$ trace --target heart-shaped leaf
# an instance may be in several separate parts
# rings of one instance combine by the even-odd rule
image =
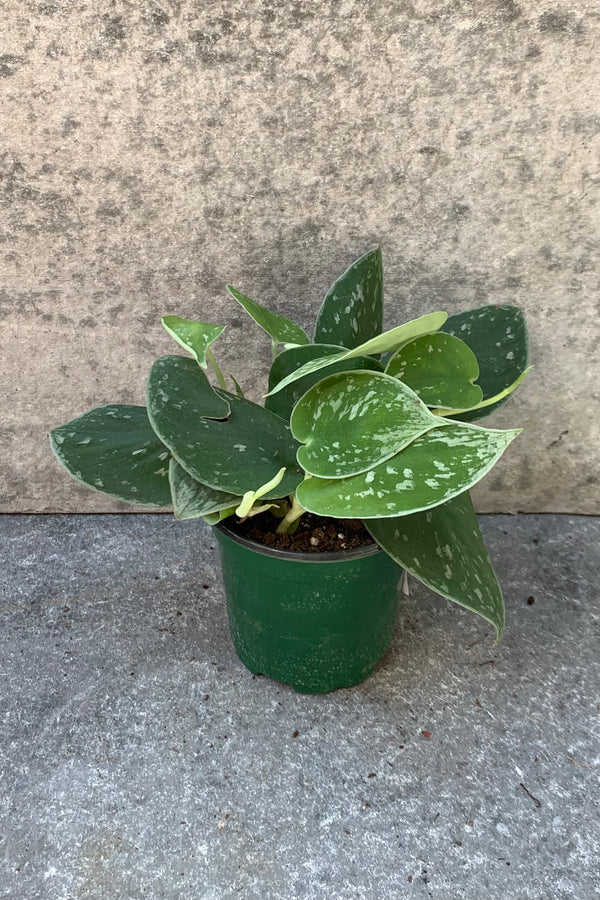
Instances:
[[[186,520],[201,517],[239,505],[241,497],[228,493],[214,490],[192,478],[172,457],[169,467],[169,481],[170,485],[175,517],[180,520]]]
[[[273,389],[281,380],[307,362],[311,360],[345,352],[345,348],[333,345],[311,344],[286,350],[277,356],[273,362],[269,376],[269,390]],[[265,397],[265,407],[284,418],[289,419],[294,405],[312,385],[318,382],[323,377],[319,371],[291,383],[279,393]],[[383,367],[377,360],[367,356],[361,356],[335,363],[328,368],[328,373],[361,369],[376,371],[382,371]]]
[[[50,433],[51,446],[58,460],[73,478],[94,490],[131,503],[156,506],[171,506],[168,473],[170,453],[154,432],[150,424],[145,407],[110,404],[95,408]]]
[[[422,336],[405,345],[397,351],[386,367],[386,372],[396,377],[413,389],[427,406],[468,409],[481,401],[483,397],[482,389],[473,383],[479,377],[479,367],[477,359],[472,350],[460,338],[441,332],[434,334]]]
[[[298,501],[309,511],[320,515],[345,518],[374,518],[406,515],[436,506],[472,487],[489,471],[520,430],[493,430],[463,423],[449,423],[444,427],[433,429],[422,435],[393,457],[366,472],[346,478],[331,480],[309,477],[297,488]]]
[[[395,378],[382,373],[359,371],[339,373],[329,376],[312,387],[295,406],[291,419],[292,434],[304,444],[297,452],[298,462],[307,473],[326,479],[334,479],[352,476],[370,469],[393,456],[425,432],[441,426],[444,421],[433,414],[411,389]]]
[[[504,629],[505,615],[501,590],[484,544],[470,496],[467,491],[429,510],[402,517],[366,520],[365,524],[374,539],[395,561],[431,589],[481,616],[493,625],[499,639]]]
[[[482,388],[484,401],[499,394],[503,395],[500,400],[472,411],[459,414],[462,421],[474,421],[489,414],[506,402],[509,394],[502,393],[510,387],[514,388],[520,383],[519,378],[527,367],[528,355],[528,338],[526,324],[521,310],[511,305],[489,305],[450,316],[440,330],[458,337],[470,347],[478,359],[480,372],[477,382]]]
[[[288,318],[272,312],[244,295],[228,284],[227,290],[261,328],[269,334],[273,342],[278,343],[303,345],[309,343],[308,337],[301,327]]]
[[[173,315],[162,316],[162,324],[170,335],[185,349],[192,354],[202,368],[207,368],[207,361],[206,356],[211,345],[225,329],[225,327],[189,320]]]
[[[446,312],[436,312],[421,317],[394,328],[367,341],[354,349],[347,350],[322,358],[309,361],[283,379],[268,393],[271,396],[282,390],[290,384],[305,376],[330,366],[337,362],[359,357],[382,353],[389,350],[396,350],[405,343],[421,335],[437,331],[446,320],[447,316]]]
[[[514,382],[502,391],[495,395],[486,399],[482,399],[476,406],[468,410],[458,409],[439,408],[435,409],[436,415],[445,416],[455,416],[459,421],[465,419],[464,413],[468,412],[470,416],[475,411],[483,410],[479,417],[487,415],[487,408],[498,408],[506,398],[515,391],[529,373],[534,366],[530,366],[522,372]]]
[[[194,479],[216,490],[240,496],[265,484],[285,466],[286,472],[278,488],[266,495],[268,499],[285,496],[294,491],[301,478],[295,457],[298,446],[284,420],[260,406],[223,390],[212,388],[202,370],[191,359],[175,356],[159,358],[152,368],[147,385],[148,412],[152,426],[178,462]]]
[[[347,348],[354,348],[381,333],[383,320],[383,273],[381,249],[377,247],[356,260],[332,285],[326,295],[318,315],[315,332],[314,343],[335,343]]]

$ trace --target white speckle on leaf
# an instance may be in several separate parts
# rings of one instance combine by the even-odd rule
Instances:
[[[374,491],[372,487],[367,490],[363,491],[358,491],[356,492],[356,496],[362,498],[374,495]]]

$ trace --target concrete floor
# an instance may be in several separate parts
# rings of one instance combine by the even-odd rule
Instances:
[[[599,896],[598,587],[600,520],[565,516],[487,516],[481,523],[506,596],[508,627],[498,647],[486,623],[411,582],[411,598],[403,598],[394,646],[374,675],[356,688],[310,697],[245,671],[229,641],[215,542],[202,522],[176,523],[170,516],[88,516],[0,516],[0,536],[4,560],[1,596],[0,672],[2,676],[0,897],[12,900],[230,900],[399,900],[597,900]]]

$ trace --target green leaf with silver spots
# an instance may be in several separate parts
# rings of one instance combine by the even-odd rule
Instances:
[[[484,401],[501,393],[503,397],[491,405],[460,414],[461,421],[474,421],[489,414],[506,402],[509,393],[502,393],[510,387],[514,390],[520,383],[520,377],[527,367],[528,357],[528,336],[525,321],[521,310],[511,305],[489,305],[450,316],[440,330],[458,337],[466,343],[475,354],[479,362],[480,372],[477,382],[482,388]]]
[[[365,522],[368,531],[386,553],[429,588],[481,616],[493,625],[499,639],[504,629],[505,613],[501,590],[483,540],[468,491],[430,510],[396,518],[372,519]]]
[[[383,321],[383,271],[381,249],[377,247],[356,260],[331,286],[325,297],[317,318],[314,341],[318,343],[335,343],[350,349],[358,346],[381,333]]]
[[[343,347],[321,344],[311,344],[305,346],[292,348],[281,353],[274,359],[269,376],[269,390],[273,389],[283,378],[294,372],[308,361],[345,352]],[[294,405],[307,391],[324,376],[318,371],[293,382],[276,394],[266,396],[265,407],[284,418],[289,419]],[[328,373],[361,369],[376,371],[382,371],[383,367],[378,361],[368,356],[361,356],[335,363],[328,368]]]
[[[285,317],[272,312],[244,295],[228,284],[227,290],[252,318],[271,338],[274,343],[294,344],[303,345],[309,343],[309,338],[301,327],[291,320]]]
[[[168,476],[170,452],[152,430],[145,407],[116,404],[108,404],[93,409],[50,433],[51,446],[58,460],[71,476],[89,488],[127,502],[152,506],[171,506]]]
[[[420,337],[403,346],[391,359],[386,368],[387,373],[399,379],[413,389],[427,406],[467,409],[476,405],[483,399],[482,388],[474,384],[479,375],[479,367],[477,359],[472,350],[460,338],[441,332]]]
[[[214,490],[191,477],[172,457],[169,467],[169,480],[175,517],[180,520],[186,520],[199,517],[203,517],[238,505],[242,498],[237,495]]]
[[[356,348],[348,350],[322,358],[309,361],[280,381],[269,393],[272,396],[300,378],[330,366],[338,362],[362,356],[383,353],[387,351],[399,349],[403,344],[421,335],[436,332],[446,320],[447,316],[446,312],[436,312],[421,317],[392,329],[367,341]]]
[[[202,368],[207,368],[207,361],[206,356],[211,345],[226,328],[222,326],[218,326],[186,319],[173,315],[167,315],[160,320],[168,333],[185,349],[192,354]]]
[[[240,496],[265,484],[284,466],[286,472],[280,485],[266,496],[270,498],[284,496],[294,491],[302,476],[296,462],[297,444],[284,420],[260,406],[223,390],[212,388],[202,370],[190,359],[169,355],[158,360],[152,368],[147,384],[148,410],[152,426],[178,462],[193,478],[211,488]]]
[[[395,378],[382,373],[359,371],[331,375],[316,384],[303,396],[294,409],[291,419],[292,434],[303,443],[297,454],[298,462],[306,472],[321,478],[336,479],[363,473],[393,456],[425,432],[447,423],[435,416],[410,388]]]
[[[345,518],[374,518],[406,515],[439,505],[473,486],[490,470],[520,430],[491,430],[464,423],[452,423],[427,432],[390,459],[361,474],[336,480],[309,477],[297,488],[298,501],[309,511],[320,515]]]

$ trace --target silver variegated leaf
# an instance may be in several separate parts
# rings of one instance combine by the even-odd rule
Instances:
[[[175,459],[171,458],[169,469],[169,480],[175,517],[180,520],[186,520],[199,517],[203,517],[238,505],[242,498],[240,496],[212,489],[193,478],[179,465]]]
[[[311,344],[286,350],[275,357],[269,375],[269,390],[273,389],[277,384],[290,374],[294,372],[308,361],[343,352],[343,347],[321,344]],[[289,420],[293,407],[312,385],[318,382],[323,377],[318,371],[293,382],[277,393],[266,396],[264,407]],[[362,369],[368,369],[374,371],[382,371],[383,367],[377,360],[367,356],[361,356],[335,363],[328,368],[329,373]]]
[[[218,326],[182,318],[175,315],[162,316],[162,323],[168,333],[185,349],[192,354],[202,368],[207,368],[207,354],[212,344],[226,328],[222,326]]]
[[[268,497],[282,497],[294,491],[302,476],[296,463],[297,444],[284,420],[256,404],[220,389],[213,389],[203,372],[191,359],[169,355],[158,360],[152,368],[147,384],[148,412],[154,429],[179,463],[193,478],[211,488],[240,496],[267,483],[285,466],[286,471],[280,485]]]
[[[381,333],[383,320],[383,271],[381,249],[377,247],[357,259],[333,284],[327,292],[318,315],[315,332],[315,343],[334,343],[350,349],[358,346]]]
[[[437,333],[420,337],[403,346],[392,358],[385,369],[387,373],[396,377],[413,389],[427,406],[466,409],[476,406],[483,398],[482,388],[474,384],[479,375],[479,365],[475,355],[468,345],[456,337],[442,332]]]
[[[408,341],[421,335],[436,332],[446,320],[447,316],[446,312],[435,312],[403,324],[371,339],[353,349],[348,350],[319,359],[310,360],[298,369],[280,381],[268,394],[273,395],[298,379],[339,362],[361,356],[367,356],[397,349]]]
[[[308,337],[301,327],[288,318],[272,312],[246,296],[228,284],[227,290],[261,328],[266,331],[275,343],[294,344],[302,345],[310,343]]]
[[[528,362],[528,335],[523,313],[519,308],[509,305],[489,305],[450,316],[440,330],[458,337],[470,347],[479,361],[480,373],[477,383],[483,390],[483,403],[475,410],[459,414],[462,421],[473,421],[488,415],[506,402],[509,395],[520,383]],[[500,399],[491,405],[484,402],[500,394]]]
[[[294,436],[303,443],[297,454],[298,462],[307,473],[322,478],[335,479],[359,474],[390,458],[427,431],[447,423],[435,416],[410,388],[392,376],[368,371],[339,373],[329,376],[314,385],[297,403],[291,416],[291,426]]]
[[[400,565],[431,589],[481,616],[493,625],[499,639],[504,629],[505,613],[501,589],[487,552],[468,491],[438,506],[426,511],[395,518],[365,520],[365,525],[378,544]]]
[[[50,433],[51,446],[58,460],[71,476],[93,490],[130,503],[155,506],[169,506],[171,502],[168,478],[170,452],[153,431],[145,407],[116,404],[107,404],[93,409]]]
[[[320,515],[345,518],[374,518],[406,515],[437,506],[473,486],[491,469],[520,430],[491,430],[464,423],[453,423],[427,432],[393,457],[366,472],[343,479],[323,479],[309,476],[298,488],[297,496],[300,503],[309,511]]]

